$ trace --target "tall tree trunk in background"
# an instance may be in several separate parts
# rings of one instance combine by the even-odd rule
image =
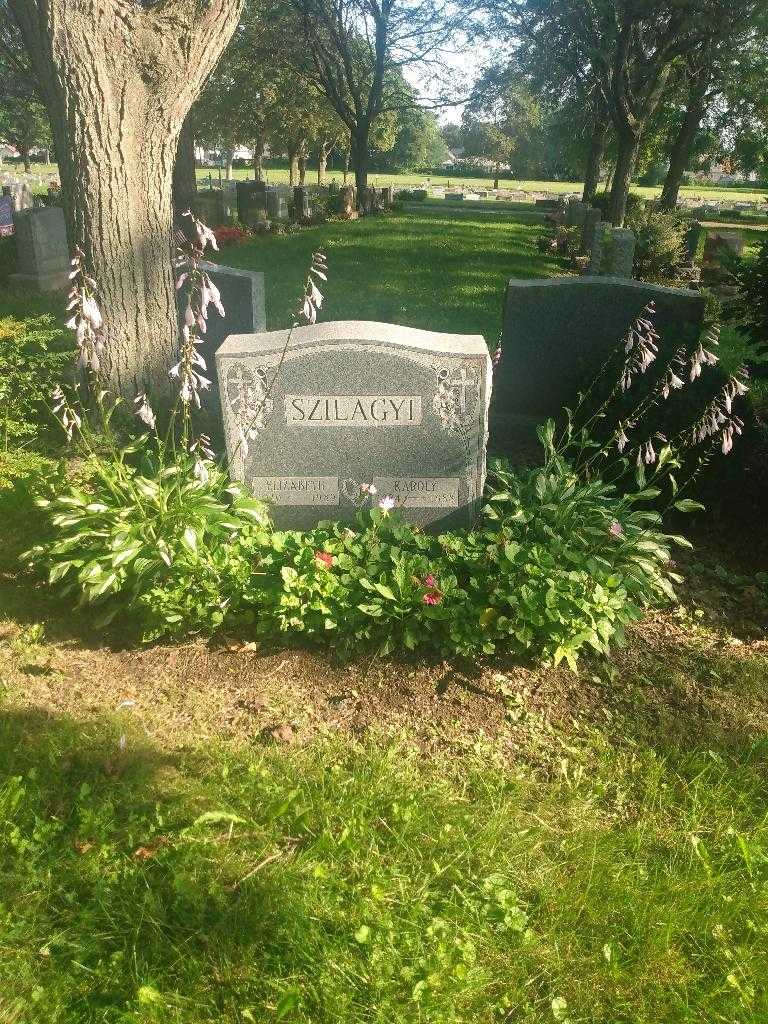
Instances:
[[[343,182],[345,186],[347,183],[351,161],[351,149],[347,148],[345,155],[345,159],[343,171]]]
[[[623,225],[625,216],[629,189],[639,150],[640,136],[639,129],[628,128],[621,133],[617,132],[617,155],[611,191],[610,210],[610,218],[613,226],[618,227]]]
[[[368,182],[369,148],[368,140],[370,132],[366,126],[351,135],[351,160],[355,175],[355,183],[357,191],[358,205],[363,202]]]
[[[318,175],[317,177],[318,185],[324,185],[326,175],[328,159],[330,154],[336,142],[321,139],[318,146]]]
[[[179,135],[173,172],[173,203],[174,211],[177,217],[192,207],[197,189],[196,176],[194,130],[191,120],[188,116],[184,122]]]
[[[298,182],[298,174],[299,170],[298,165],[298,154],[296,150],[288,150],[289,172],[289,187],[295,187]]]
[[[19,149],[20,155],[26,172],[29,173],[31,169],[30,154],[30,146],[26,143],[19,143]]]
[[[225,156],[226,160],[225,165],[225,180],[231,181],[233,177],[233,154],[231,150],[227,150]]]
[[[607,125],[604,116],[597,115],[593,124],[592,134],[585,167],[584,184],[582,199],[583,203],[592,203],[596,195],[600,179],[600,173],[605,149],[607,133]]]
[[[671,212],[676,208],[681,184],[692,154],[694,145],[706,108],[706,96],[710,79],[710,71],[702,68],[698,74],[691,81],[683,120],[672,147],[670,155],[670,163],[660,198],[660,209]]]
[[[97,279],[103,318],[106,384],[128,399],[146,387],[167,395],[167,371],[179,346],[175,285],[171,262],[173,248],[172,179],[178,138],[185,117],[238,23],[242,0],[210,0],[204,7],[185,1],[145,7],[120,0],[10,0],[52,122],[71,241],[82,246],[88,271]]]
[[[266,146],[266,136],[260,135],[255,138],[253,149],[253,161],[254,177],[256,181],[263,181],[263,159]]]
[[[298,180],[299,186],[304,187],[306,182],[307,157],[303,149],[298,156]]]

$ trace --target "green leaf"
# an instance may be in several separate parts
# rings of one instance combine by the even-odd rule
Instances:
[[[705,510],[705,505],[691,499],[680,499],[674,503],[674,508],[679,511],[684,513]]]
[[[376,590],[384,597],[388,600],[397,601],[397,597],[396,596],[389,586],[379,583],[374,584]]]
[[[195,828],[202,825],[219,824],[247,824],[247,820],[232,813],[224,811],[210,811],[202,814],[195,819],[190,828]]]

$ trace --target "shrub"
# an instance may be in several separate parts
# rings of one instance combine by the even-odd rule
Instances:
[[[425,189],[404,189],[397,192],[395,198],[399,201],[407,202],[424,201],[428,198],[428,191]]]
[[[740,288],[740,294],[735,305],[735,309],[739,320],[753,336],[756,341],[764,345],[768,345],[768,238],[760,243],[757,255],[752,259],[743,259],[736,264],[733,271]]]
[[[634,263],[635,276],[641,280],[657,280],[674,276],[675,268],[682,262],[684,255],[685,226],[675,214],[658,212],[647,208],[642,210],[634,210],[627,218],[627,226],[635,232],[636,240]]]
[[[41,395],[49,395],[58,379],[69,356],[68,346],[64,348],[62,333],[52,313],[19,320],[12,316],[0,319],[0,364],[2,368],[0,375],[0,448],[6,451],[12,446],[28,445],[41,434],[41,410],[44,404]]]
[[[611,198],[610,192],[603,192],[595,195],[591,202],[592,206],[601,210],[604,219],[608,218],[610,210]],[[629,192],[627,196],[626,209],[628,215],[637,210],[644,208],[646,204],[646,199],[638,193],[633,192]]]

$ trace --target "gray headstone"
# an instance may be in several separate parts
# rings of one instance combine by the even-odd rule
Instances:
[[[202,261],[200,265],[208,274],[220,292],[225,315],[222,319],[213,307],[209,306],[206,332],[202,344],[198,346],[206,362],[207,376],[215,375],[215,353],[228,335],[264,331],[266,326],[264,274]],[[187,302],[186,290],[182,288],[178,294],[180,317]]]
[[[221,189],[205,190],[196,192],[192,202],[194,213],[203,223],[210,227],[218,227],[226,222],[224,196]]]
[[[346,218],[351,218],[356,209],[356,198],[354,186],[348,185],[342,187],[340,191],[340,205],[341,215]]]
[[[625,278],[632,278],[635,246],[635,236],[632,230],[624,228],[611,228],[606,231],[603,241],[602,273],[606,276]]]
[[[287,204],[284,195],[275,189],[271,189],[266,192],[267,215],[270,220],[274,220],[287,219]]]
[[[577,199],[571,199],[566,206],[566,225],[580,227],[583,225],[588,207],[585,203]]]
[[[584,254],[591,254],[595,236],[599,230],[599,226],[601,223],[601,212],[598,208],[588,207],[585,213],[582,226],[580,245],[580,251]]]
[[[308,191],[306,187],[300,186],[296,186],[293,190],[294,220],[305,219],[311,216],[311,210]]]
[[[564,277],[552,279],[511,279],[505,293],[501,360],[494,372],[494,390],[490,416],[491,448],[496,453],[504,452],[523,433],[529,433],[532,422],[539,423],[573,403],[579,389],[586,386],[648,302],[653,301],[658,309],[655,320],[661,353],[672,350],[683,340],[699,336],[704,312],[704,297],[695,291],[666,288],[649,283],[606,277]]]
[[[0,199],[0,236],[13,234],[14,230],[14,201],[9,188],[4,185]]]
[[[589,258],[587,273],[593,276],[598,276],[603,273],[602,266],[603,262],[604,250],[606,247],[607,237],[610,227],[599,221],[596,225],[592,234],[588,252]]]
[[[43,291],[56,290],[67,286],[70,272],[70,256],[64,214],[61,207],[52,206],[32,209],[17,210],[14,215],[14,223],[17,240],[17,255],[19,272],[10,276],[13,282]]]
[[[364,498],[362,484],[375,484],[378,500],[391,495],[404,516],[412,522],[443,527],[469,524],[476,514],[484,487],[488,404],[490,392],[490,358],[483,337],[435,333],[383,323],[350,321],[319,324],[294,330],[229,337],[216,355],[230,470],[256,496],[271,501],[278,526],[306,529],[324,518],[352,522]],[[245,454],[240,438],[251,425],[255,431]]]

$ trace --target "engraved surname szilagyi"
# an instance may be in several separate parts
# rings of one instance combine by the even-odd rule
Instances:
[[[286,424],[297,426],[362,426],[366,427],[419,425],[422,420],[422,396],[348,396],[284,395]]]

